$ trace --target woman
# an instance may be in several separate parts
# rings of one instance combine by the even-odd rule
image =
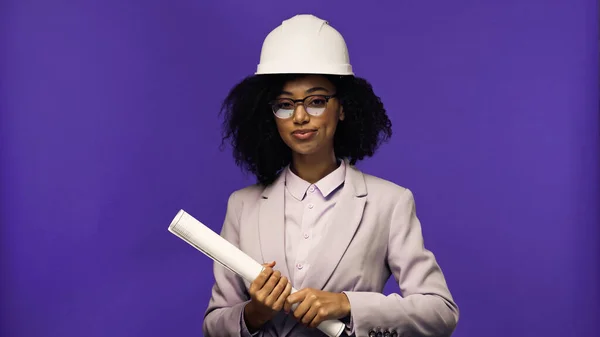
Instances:
[[[353,75],[344,38],[323,20],[310,15],[299,15],[285,21],[268,35],[264,42],[257,73],[234,87],[223,104],[225,139],[230,139],[236,163],[255,175],[259,183],[234,192],[230,197],[221,235],[266,267],[260,276],[250,284],[219,265],[214,266],[215,282],[203,325],[205,336],[324,336],[316,327],[324,320],[340,320],[346,324],[346,334],[360,336],[449,336],[457,324],[458,310],[433,254],[425,249],[411,191],[393,183],[361,172],[352,165],[367,156],[372,156],[380,143],[391,136],[391,123],[381,102],[367,82]],[[394,276],[403,293],[386,296],[381,293],[390,274]],[[292,284],[299,291],[291,295]]]

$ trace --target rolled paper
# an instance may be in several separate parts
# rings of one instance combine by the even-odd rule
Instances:
[[[231,243],[183,210],[180,210],[171,223],[168,228],[170,232],[186,242],[216,262],[249,282],[253,282],[256,277],[262,272],[263,266]],[[344,330],[345,324],[337,320],[328,320],[322,322],[317,328],[330,337],[339,337]],[[292,287],[292,293],[298,291]]]

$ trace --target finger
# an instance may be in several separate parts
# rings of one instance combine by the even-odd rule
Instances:
[[[307,295],[294,310],[294,316],[297,320],[301,321],[303,317],[308,311],[312,305],[316,298],[316,296],[312,295]]]
[[[318,307],[316,306],[314,302],[313,302],[311,306],[307,312],[304,315],[301,320],[301,323],[308,327],[312,321],[313,321],[318,312]]]
[[[276,308],[275,304],[278,301],[279,297],[285,288],[288,283],[288,281],[286,277],[281,277],[276,285],[270,293],[267,298],[267,299],[266,303],[270,306],[272,306],[272,309],[278,311],[282,309],[282,307]]]
[[[274,271],[270,268],[268,267],[263,269],[263,270],[252,283],[250,287],[249,291],[251,294],[256,292],[260,290],[273,273]]]
[[[281,296],[284,297],[285,294],[285,298],[283,300],[283,310],[285,310],[285,312],[289,314],[292,309],[292,305],[288,302],[288,297],[289,299],[292,293],[292,285],[293,284],[289,283],[284,292]]]
[[[311,328],[315,328],[325,320],[328,318],[328,311],[323,307],[322,307],[317,310],[317,313],[313,319],[309,324],[310,329]]]
[[[289,296],[288,297],[286,301],[287,302],[291,305],[301,302],[305,297],[307,293],[307,288],[304,288],[294,293]]]
[[[286,308],[287,305],[286,302],[287,297],[291,291],[292,286],[290,282],[288,282],[286,277],[286,282],[284,288],[274,304],[274,310],[280,311]],[[290,312],[286,309],[286,313]]]
[[[275,287],[279,281],[282,274],[278,271],[274,271],[269,278],[265,283],[261,289],[259,291],[265,299],[268,297]]]
[[[268,267],[273,268],[276,264],[276,262],[274,261],[266,263],[264,263],[261,265],[264,267]]]

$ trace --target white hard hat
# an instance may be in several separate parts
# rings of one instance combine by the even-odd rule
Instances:
[[[350,64],[348,50],[343,36],[324,20],[312,15],[297,15],[287,20],[268,34],[263,43],[260,57],[260,61],[255,74],[287,74],[291,73],[314,74],[353,75],[352,68]]]

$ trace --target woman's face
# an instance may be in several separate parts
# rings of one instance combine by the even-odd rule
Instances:
[[[276,99],[279,103],[279,107],[288,112],[293,109],[293,114],[288,118],[281,118],[274,116],[279,133],[282,139],[296,155],[316,155],[331,156],[333,152],[333,141],[338,121],[344,120],[344,113],[338,99],[334,97],[327,99],[323,97],[337,94],[334,86],[326,77],[315,75],[310,75],[287,82],[284,86],[281,93]],[[301,102],[296,102],[295,107],[288,101],[282,101],[282,99],[302,100],[310,96],[306,101],[308,111]],[[315,113],[321,113],[315,117]]]

